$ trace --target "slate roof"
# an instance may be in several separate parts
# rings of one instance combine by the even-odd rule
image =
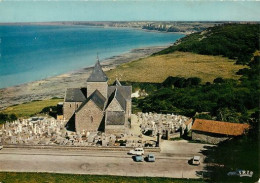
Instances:
[[[117,88],[115,92],[115,97],[123,109],[125,112],[126,110],[126,101],[122,94],[121,93]]]
[[[102,110],[104,109],[105,101],[106,103],[106,98],[97,90],[95,90],[81,105],[76,111],[77,112],[81,110],[84,105],[85,107],[85,103],[86,104],[91,100]]]
[[[116,88],[112,94],[110,96],[107,103],[107,108],[115,97],[115,99],[116,99],[124,111],[126,111],[126,101],[125,99],[119,90]]]
[[[238,136],[243,134],[245,130],[249,128],[249,126],[248,124],[244,124],[225,122],[218,121],[199,119],[195,119],[194,123],[191,129],[193,130],[205,132],[211,133],[228,135],[233,136]]]
[[[108,89],[108,99],[115,90],[117,87],[117,89],[122,95],[126,100],[130,100],[131,98],[132,87],[130,86],[109,86]]]
[[[106,114],[106,124],[109,125],[124,125],[125,121],[125,113],[121,111],[108,111]]]
[[[86,89],[84,88],[69,88],[66,90],[65,97],[65,102],[82,102],[86,100],[86,98],[84,94],[85,92],[86,94]]]
[[[90,76],[87,80],[87,82],[106,82],[108,79],[106,75],[103,71],[99,61],[98,59],[97,61]]]

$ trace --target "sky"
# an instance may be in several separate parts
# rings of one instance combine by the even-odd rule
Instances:
[[[260,21],[260,1],[244,1],[204,0],[54,0],[0,0],[0,23],[13,22],[39,22],[62,21]]]

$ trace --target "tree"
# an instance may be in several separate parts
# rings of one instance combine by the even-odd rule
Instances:
[[[217,84],[224,83],[224,79],[221,77],[216,77],[218,78],[214,79],[213,83]]]
[[[17,120],[17,116],[15,114],[11,114],[9,117],[9,120],[12,121],[13,121]]]

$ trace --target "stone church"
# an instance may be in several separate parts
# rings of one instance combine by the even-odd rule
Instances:
[[[129,120],[131,116],[131,98],[132,86],[122,86],[120,82],[117,79],[112,86],[108,86],[108,79],[106,75],[103,71],[99,61],[97,58],[97,61],[90,76],[87,80],[86,87],[82,88],[69,88],[66,90],[63,108],[63,115],[65,120],[74,124],[74,128],[77,133],[88,132],[97,132],[99,131],[104,132],[107,134],[119,134],[126,133],[126,130],[129,128],[130,124]]]

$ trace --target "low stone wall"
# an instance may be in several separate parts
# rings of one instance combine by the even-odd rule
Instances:
[[[197,131],[192,131],[192,140],[196,140],[209,143],[212,144],[217,144],[222,141],[230,139],[231,137],[223,135],[217,135],[216,133],[216,135],[208,133],[201,132]]]
[[[106,147],[84,146],[69,146],[51,145],[4,145],[4,148],[20,148],[37,149],[56,149],[73,150],[94,150],[111,151],[128,151],[132,149],[133,149],[133,147],[115,146]],[[158,147],[144,147],[145,152],[160,152],[160,148]]]

